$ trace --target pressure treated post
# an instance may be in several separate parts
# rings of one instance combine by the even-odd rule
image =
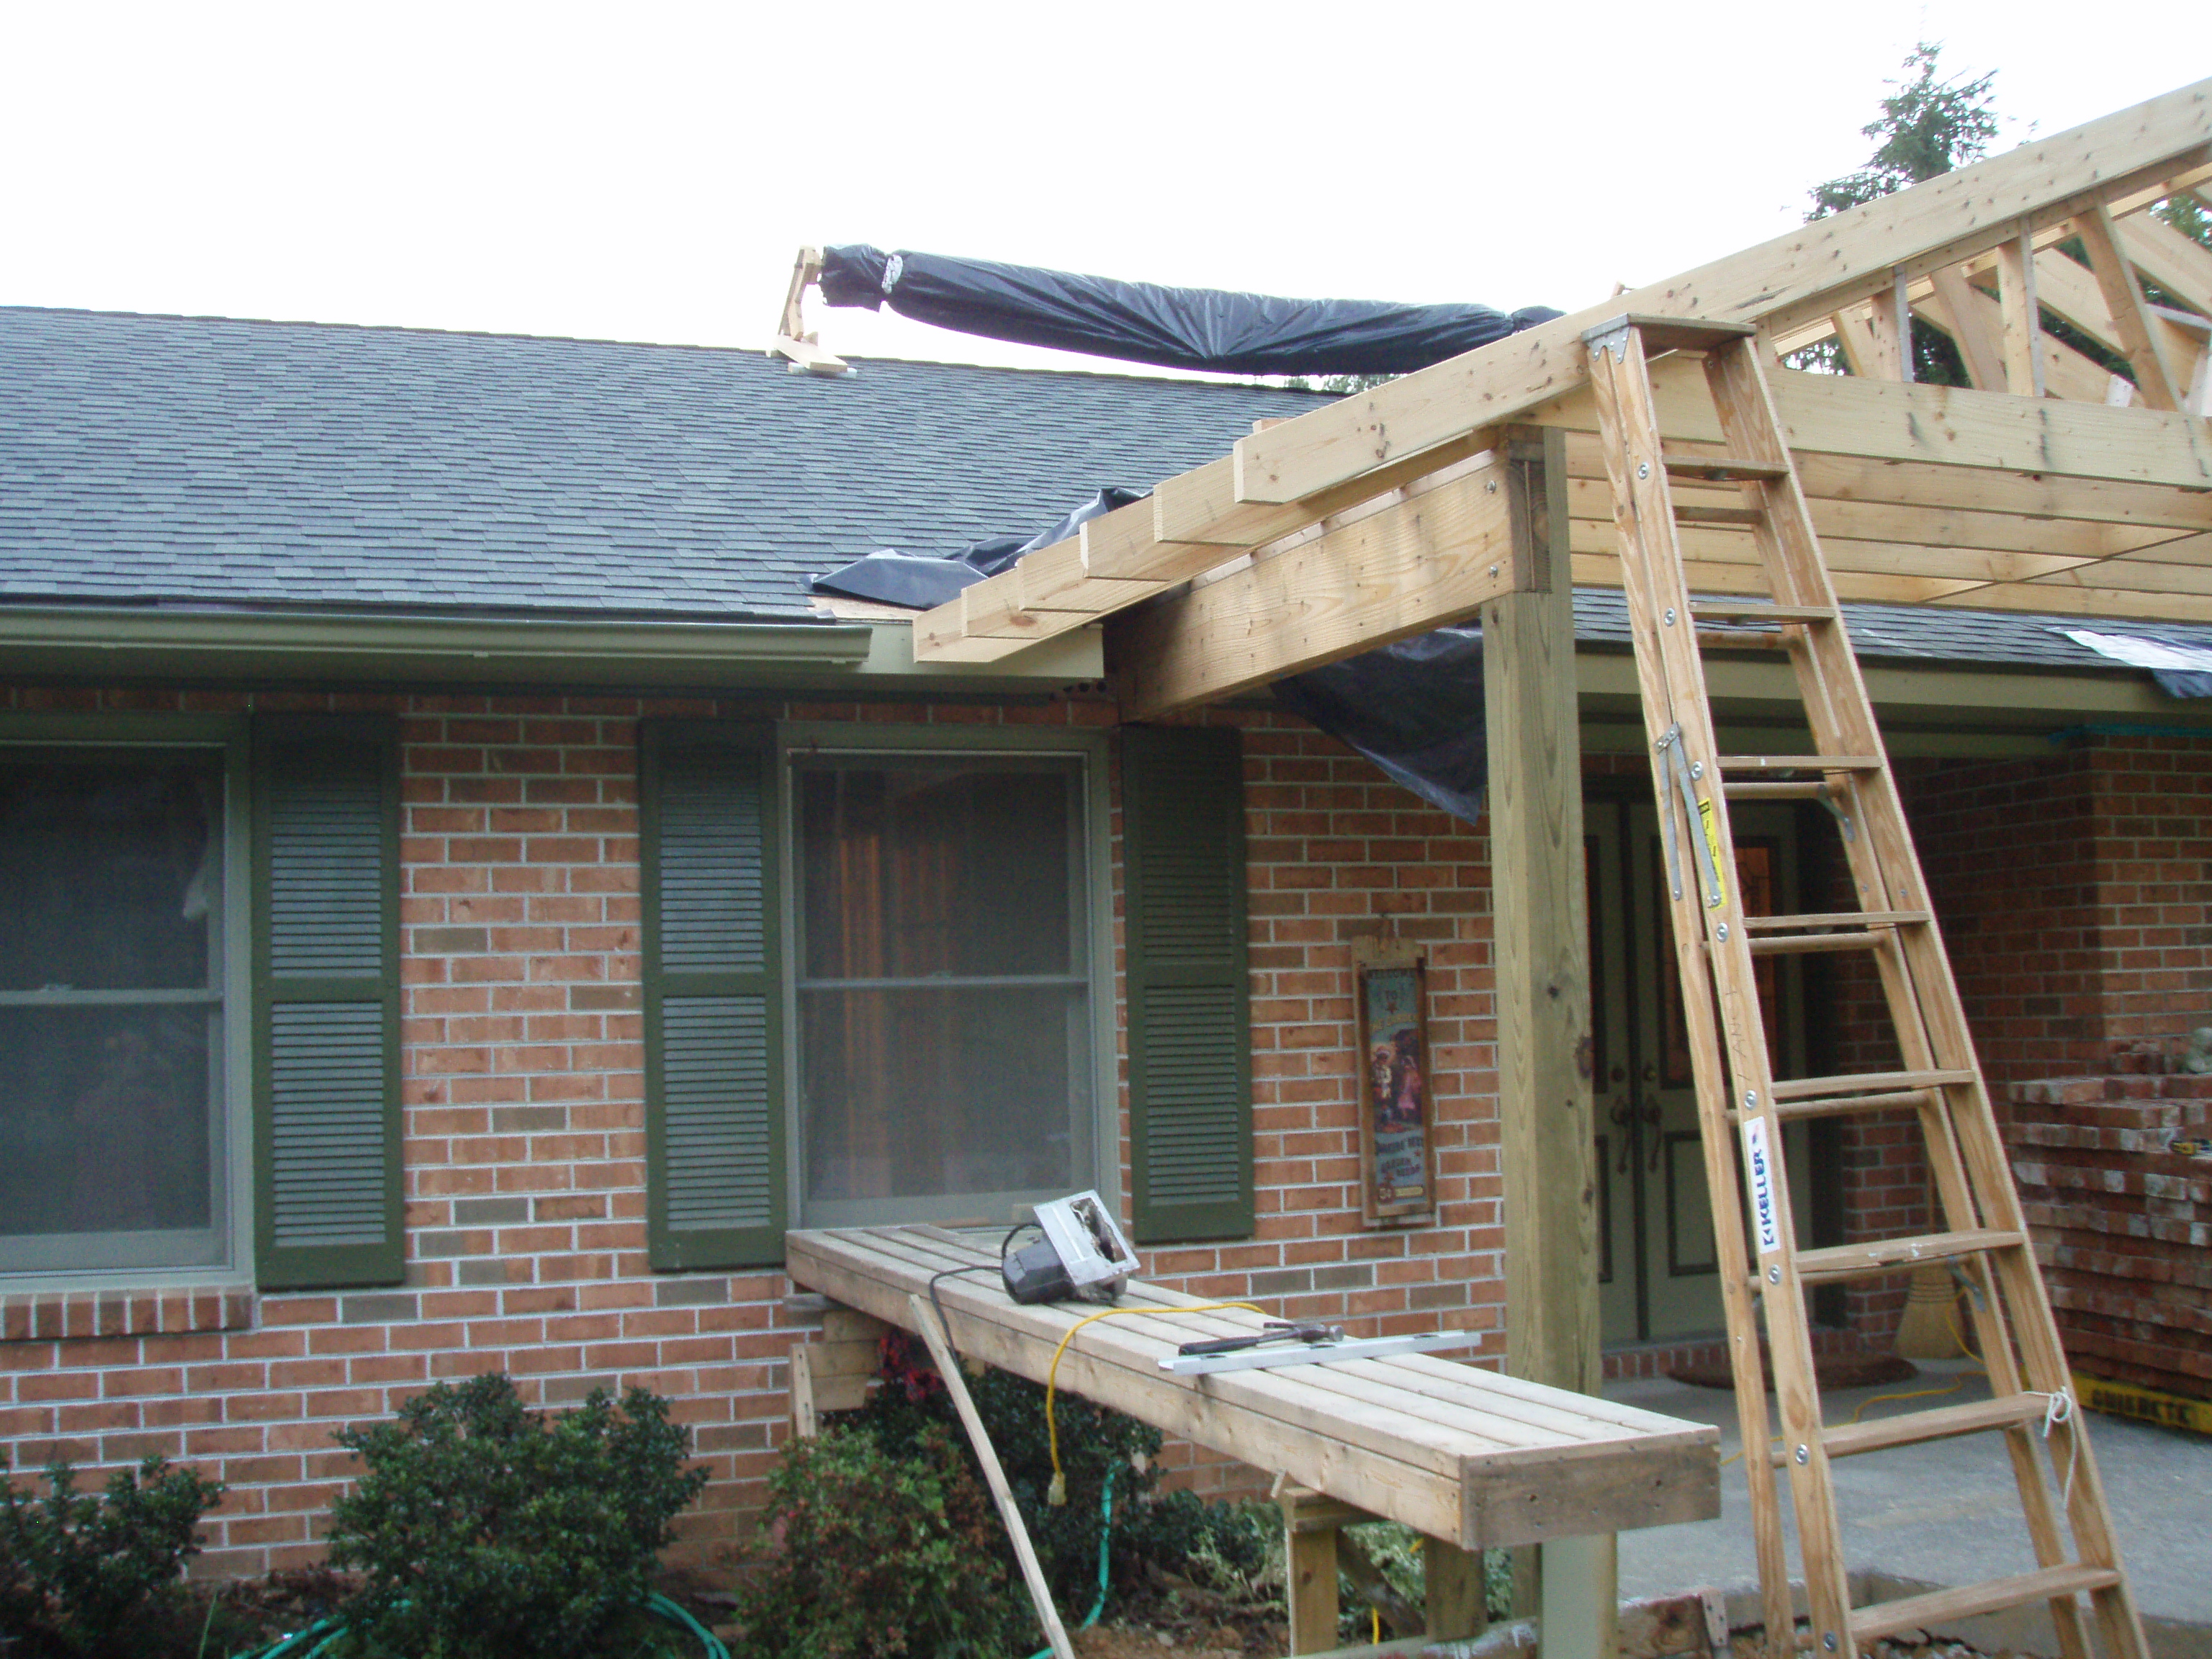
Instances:
[[[1516,442],[1508,470],[1514,530],[1537,580],[1529,589],[1486,604],[1481,611],[1489,750],[1488,820],[1490,827],[1507,1293],[1508,1368],[1516,1376],[1591,1394],[1601,1385],[1589,981],[1581,785],[1563,434],[1546,429],[1538,442]],[[1543,1547],[1540,1601],[1545,1659],[1610,1659],[1613,1644],[1614,1554],[1611,1535]]]

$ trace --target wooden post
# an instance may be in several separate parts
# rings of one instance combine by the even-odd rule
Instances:
[[[1482,614],[1490,772],[1488,790],[1505,1244],[1508,1368],[1516,1376],[1592,1394],[1601,1382],[1587,910],[1571,592],[1566,562],[1567,505],[1564,434],[1547,428],[1539,445],[1515,444],[1507,473],[1514,534],[1539,578],[1531,589],[1486,604]],[[1547,1654],[1585,1656],[1565,1639],[1570,1631],[1601,1630],[1609,1655],[1615,1595],[1611,1539],[1542,1547]],[[1583,1608],[1580,1620],[1564,1613],[1570,1601]]]
[[[1327,1652],[1338,1647],[1337,1630],[1340,1610],[1337,1553],[1338,1528],[1334,1517],[1302,1516],[1301,1508],[1316,1495],[1292,1489],[1280,1497],[1285,1524],[1289,1652],[1294,1656]]]
[[[1012,1543],[1039,1620],[1055,1659],[1073,1659],[1073,1650],[1000,1462],[972,1400],[957,1358],[928,1304],[920,1294],[909,1294],[908,1305],[915,1328],[923,1335],[940,1376],[967,1431]]]

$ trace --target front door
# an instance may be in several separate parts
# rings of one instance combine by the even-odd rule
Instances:
[[[1719,1332],[1724,1321],[1691,1060],[1668,915],[1668,874],[1656,811],[1650,803],[1594,798],[1586,807],[1599,1200],[1602,1335],[1608,1344],[1674,1340]],[[1752,915],[1797,911],[1796,824],[1789,806],[1747,804],[1731,809],[1743,908]],[[1802,1074],[1803,1043],[1800,988],[1794,958],[1768,957],[1758,963],[1769,1048],[1779,1076]],[[1802,1126],[1794,1126],[1787,1160],[1801,1231],[1811,1213]]]

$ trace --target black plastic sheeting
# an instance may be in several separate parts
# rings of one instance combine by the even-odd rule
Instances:
[[[1535,306],[1507,313],[1478,304],[1415,305],[1379,301],[1297,299],[1142,283],[947,256],[852,245],[824,249],[819,289],[830,307],[890,307],[908,319],[988,337],[1164,367],[1251,374],[1393,374],[1410,372],[1486,345],[1563,313]]]
[[[957,553],[947,555],[912,555],[889,549],[877,550],[840,568],[812,579],[814,589],[878,602],[927,610],[951,599],[965,587],[1009,568],[1022,556],[1073,537],[1081,524],[1148,496],[1151,491],[1109,485],[1050,526],[1026,538],[1008,535],[971,542]]]
[[[1486,730],[1480,629],[1471,625],[1442,629],[1273,683],[1277,702],[1354,748],[1402,787],[1472,825],[1483,813],[1486,778]]]
[[[2191,670],[2154,669],[2152,672],[2154,682],[2167,696],[2179,699],[2200,699],[2212,696],[2212,672]]]

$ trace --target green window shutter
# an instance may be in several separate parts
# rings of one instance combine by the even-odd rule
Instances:
[[[1255,1225],[1243,775],[1240,736],[1234,729],[1128,726],[1121,733],[1127,997],[1135,1226],[1139,1240],[1152,1243],[1250,1235]]]
[[[654,721],[641,730],[641,787],[649,1257],[654,1269],[714,1268],[781,1265],[787,1212],[776,769],[770,729],[700,721]]]
[[[403,1278],[398,901],[398,744],[396,723],[379,717],[270,716],[255,720],[252,738],[253,1047],[255,1058],[256,1278],[263,1290],[396,1284]]]

